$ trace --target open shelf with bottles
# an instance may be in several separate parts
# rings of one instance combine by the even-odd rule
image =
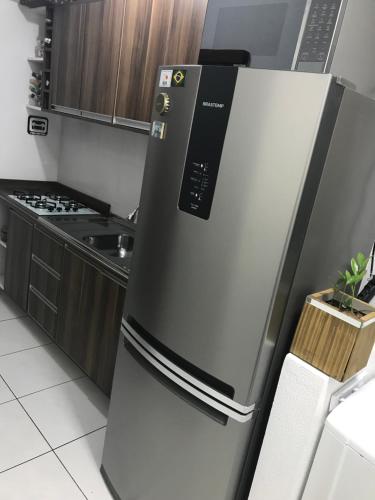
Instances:
[[[49,111],[50,103],[51,60],[51,52],[53,31],[54,9],[51,7],[44,7],[41,19],[40,32],[35,51],[35,56],[31,56],[27,59],[30,64],[32,71],[32,76],[30,80],[29,89],[30,92],[28,105],[26,106],[29,111]]]
[[[54,9],[51,7],[46,7],[45,29],[44,48],[44,65],[42,75],[42,83],[41,102],[41,106],[42,110],[48,110],[50,107],[50,93],[51,71],[51,49],[53,37],[54,17]]]

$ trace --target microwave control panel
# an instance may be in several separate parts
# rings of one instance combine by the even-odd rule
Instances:
[[[178,205],[180,210],[205,220],[209,219],[214,198],[224,144],[237,78],[238,69],[234,67],[203,66],[200,81],[184,169]]]
[[[330,71],[326,66],[328,60],[342,2],[342,0],[312,0],[306,24],[299,51],[296,67],[297,70],[316,72]]]

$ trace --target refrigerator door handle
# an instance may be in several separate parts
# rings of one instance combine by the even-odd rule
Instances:
[[[140,338],[128,324],[123,324],[122,333],[128,343],[150,364],[159,372],[183,390],[202,402],[206,405],[234,420],[243,423],[252,419],[255,413],[255,405],[246,413],[240,413],[233,408],[233,401],[226,397],[231,403],[231,407],[224,404],[219,400],[206,393],[201,391],[177,372],[178,367],[173,370],[156,357],[151,346],[145,346],[144,340]],[[221,396],[218,392],[218,396]]]

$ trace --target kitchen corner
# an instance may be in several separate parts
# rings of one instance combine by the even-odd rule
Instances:
[[[111,213],[110,205],[56,182],[22,181],[0,180],[0,190],[2,233],[2,251],[7,257],[2,256],[5,291],[80,367],[106,394],[110,394],[121,320],[131,262],[135,233],[135,224]]]

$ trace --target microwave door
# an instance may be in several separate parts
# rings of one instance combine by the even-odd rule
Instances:
[[[306,0],[209,0],[205,23],[202,45],[202,49],[237,49],[248,50],[251,54],[251,67],[261,69],[273,69],[288,70],[292,68],[293,60],[301,28],[306,10],[311,3]]]

